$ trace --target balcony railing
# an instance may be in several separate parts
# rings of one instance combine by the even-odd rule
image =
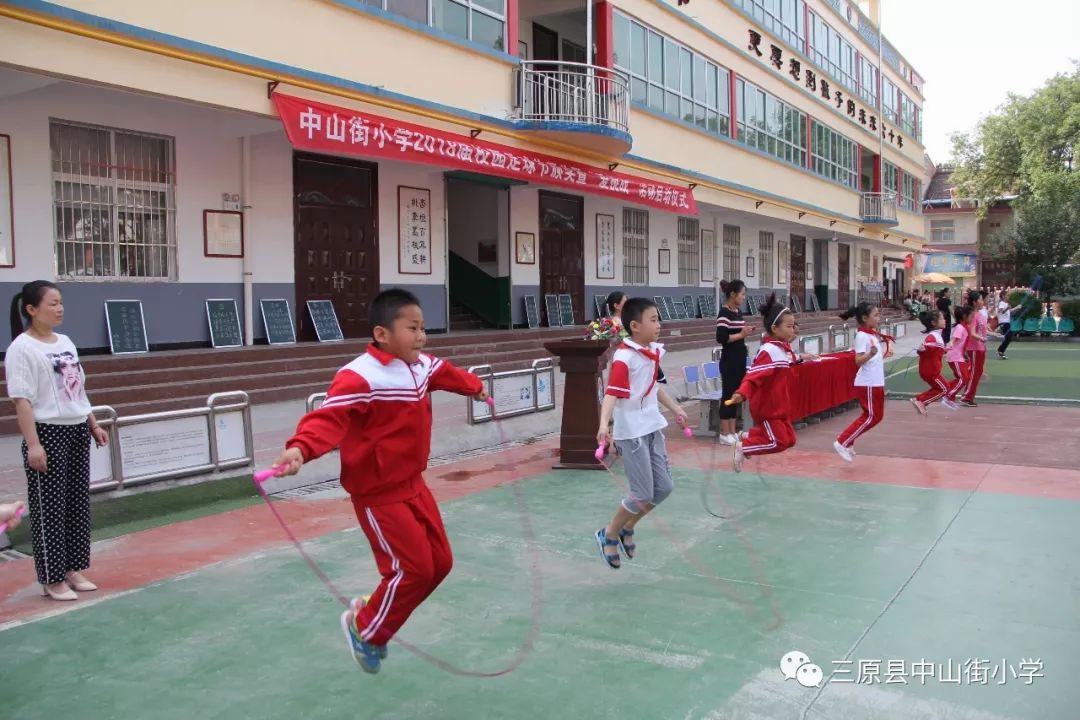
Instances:
[[[871,193],[863,192],[860,198],[860,214],[864,222],[885,225],[894,225],[898,224],[897,215],[897,193]]]
[[[534,60],[521,62],[516,84],[518,93],[517,102],[523,121],[558,122],[605,126],[628,132],[629,108],[629,76],[621,71],[582,63],[541,61]]]

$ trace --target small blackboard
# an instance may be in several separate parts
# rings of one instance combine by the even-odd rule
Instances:
[[[288,301],[284,299],[266,299],[260,301],[260,307],[268,342],[272,345],[294,344],[296,340],[295,329]]]
[[[243,343],[238,312],[235,300],[231,299],[209,299],[205,301],[212,347],[216,348],[229,347],[242,347]]]
[[[810,294],[809,298],[810,298],[809,308],[808,309],[814,312],[821,312],[821,308],[817,297],[816,292]]]
[[[544,296],[548,327],[558,327],[562,325],[561,319],[561,315],[558,296],[553,294],[548,294]]]
[[[683,296],[683,302],[687,313],[688,319],[693,319],[697,317],[696,306],[693,296],[689,295]]]
[[[662,296],[654,296],[654,301],[656,305],[661,321],[667,321],[671,319]]]
[[[606,316],[606,296],[600,295],[594,295],[594,303],[597,314],[597,320]]]
[[[669,317],[673,320],[680,319],[676,309],[675,303],[673,298],[668,296],[664,296],[663,300]],[[685,317],[681,318],[685,320]]]
[[[699,298],[699,304],[700,314],[702,318],[713,318],[715,315],[715,311],[712,306],[713,297],[706,295],[701,295]]]
[[[143,312],[141,301],[137,300],[105,300],[105,306],[106,318],[111,354],[131,354],[148,352],[148,345]]]
[[[332,342],[345,340],[331,300],[308,300],[306,304],[317,334],[319,342]]]
[[[674,315],[676,319],[687,319],[687,311],[683,300],[679,299],[673,299],[674,309]]]
[[[561,321],[563,326],[571,327],[575,324],[572,303],[572,297],[568,294],[562,294],[558,296],[561,313]]]
[[[539,312],[536,297],[531,295],[525,295],[523,298],[527,323],[529,328],[538,328],[540,324]]]
[[[788,299],[787,307],[795,313],[801,313],[802,311],[801,304],[797,296],[793,295],[789,295],[787,299]]]

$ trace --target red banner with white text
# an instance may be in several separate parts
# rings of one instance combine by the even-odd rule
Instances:
[[[290,141],[297,149],[361,157],[379,157],[459,169],[607,196],[664,210],[691,215],[698,213],[691,189],[670,184],[653,182],[559,158],[472,138],[401,121],[274,92],[273,99]]]

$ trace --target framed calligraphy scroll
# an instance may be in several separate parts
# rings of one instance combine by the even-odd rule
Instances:
[[[596,214],[596,263],[598,279],[615,279],[615,216],[606,214]]]
[[[431,194],[429,189],[398,186],[399,214],[399,273],[407,274],[432,275],[431,251]]]

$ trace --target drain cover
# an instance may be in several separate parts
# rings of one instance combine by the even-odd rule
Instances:
[[[29,558],[30,556],[13,549],[7,549],[5,550],[0,550],[0,562],[13,561]]]

